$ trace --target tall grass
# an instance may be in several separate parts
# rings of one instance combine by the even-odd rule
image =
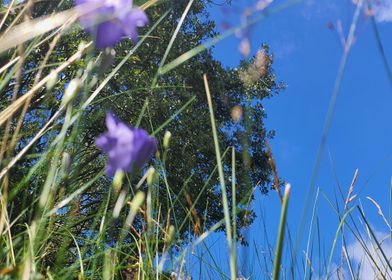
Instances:
[[[15,93],[0,113],[0,124],[2,141],[0,151],[1,170],[0,217],[0,278],[6,279],[185,279],[190,276],[213,279],[240,279],[242,272],[238,264],[241,256],[238,247],[237,217],[244,209],[239,209],[236,195],[237,181],[235,147],[222,147],[219,141],[220,130],[216,126],[213,100],[207,75],[203,76],[210,117],[209,130],[215,149],[216,165],[204,182],[203,191],[210,185],[213,177],[218,175],[223,219],[209,227],[201,223],[195,206],[201,198],[201,192],[193,201],[187,192],[192,175],[184,179],[180,195],[174,195],[167,178],[166,157],[170,147],[170,133],[165,133],[163,154],[155,164],[142,170],[143,174],[135,185],[130,174],[117,173],[111,182],[104,175],[104,170],[99,171],[91,180],[66,195],[64,191],[72,167],[67,149],[74,144],[83,126],[83,118],[89,107],[99,105],[101,91],[110,84],[113,78],[145,43],[145,41],[171,12],[163,13],[121,60],[103,79],[97,79],[91,72],[105,53],[93,56],[92,42],[81,42],[74,54],[60,64],[49,65],[49,60],[57,43],[66,32],[72,32],[71,28],[81,14],[75,9],[71,9],[36,19],[14,20],[1,35],[0,53],[9,57],[0,67],[0,90],[14,82]],[[335,202],[323,195],[335,213],[338,226],[331,242],[325,244],[320,235],[320,222],[317,211],[320,189],[314,197],[316,179],[346,64],[355,34],[355,28],[364,2],[359,1],[342,57],[329,107],[309,189],[302,222],[294,235],[288,219],[290,191],[297,192],[296,186],[286,187],[283,198],[280,193],[277,171],[270,148],[267,144],[271,167],[275,176],[274,187],[281,201],[281,215],[275,244],[270,243],[266,236],[264,252],[258,249],[255,241],[250,243],[256,258],[247,258],[250,266],[260,267],[250,275],[243,275],[255,279],[331,279],[362,279],[369,269],[380,279],[392,278],[391,253],[391,217],[387,218],[377,202],[369,198],[385,224],[389,236],[382,236],[373,229],[359,200],[354,196],[357,171],[344,199],[342,194],[341,209],[338,198]],[[197,46],[171,61],[167,61],[184,21],[194,1],[190,0],[180,18],[148,90],[156,89],[158,79],[225,38],[301,1],[286,1],[244,25],[234,27],[202,45]],[[63,90],[62,101],[45,123],[35,131],[32,138],[22,141],[23,122],[29,113],[33,99],[41,91],[51,95],[54,84],[59,83],[61,74],[79,63],[82,57],[88,65],[73,72],[73,78]],[[79,210],[80,199],[99,180],[105,181],[106,188],[93,216],[91,224],[87,224],[82,236],[75,236],[69,229],[74,223],[73,215]],[[46,41],[51,41],[47,56],[41,63],[33,85],[19,96],[20,77],[26,57],[33,55],[34,49]],[[207,242],[220,228],[224,228],[227,247],[223,248],[229,270],[225,271]],[[155,127],[151,124],[152,135],[158,135],[195,101],[194,96],[171,113],[171,117]],[[3,16],[0,27],[14,11],[20,11],[15,19],[22,19],[31,1],[16,4],[9,0],[9,5],[0,12]],[[28,155],[34,157],[33,163],[20,181],[14,182],[11,172],[18,167]],[[42,154],[27,153],[43,139],[50,142]],[[385,68],[390,76],[390,70],[374,20],[373,27],[377,37]],[[157,188],[158,183],[163,183],[169,209],[162,209],[160,192]],[[137,127],[149,110],[149,100],[145,99],[139,111]],[[347,239],[352,238],[359,246],[362,259],[359,263]],[[186,260],[198,256],[195,252],[200,250],[197,273],[186,264]],[[15,214],[13,200],[20,195],[26,207]],[[186,228],[195,235],[181,241],[178,232]],[[120,229],[112,245],[107,234],[112,227]],[[182,220],[176,217],[175,208],[187,209],[187,216]],[[41,188],[29,193],[29,184],[33,180],[39,180]],[[147,9],[159,4],[158,0],[148,0],[141,6]],[[302,255],[303,237],[309,222],[306,247]],[[229,161],[231,166],[231,175],[224,171]],[[42,76],[45,67],[52,69],[48,75]],[[13,151],[19,143],[23,145],[15,155]],[[74,251],[68,252],[68,243],[74,244]],[[340,264],[336,260],[336,251],[340,251]],[[66,262],[68,254],[74,256],[71,262]],[[53,263],[44,263],[49,254]],[[313,212],[310,220],[307,212],[311,207]],[[268,226],[264,223],[264,231],[268,232]],[[204,215],[213,210],[206,208]],[[20,223],[26,219],[30,223]],[[140,230],[134,227],[137,222]]]

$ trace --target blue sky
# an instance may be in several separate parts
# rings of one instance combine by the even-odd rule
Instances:
[[[276,137],[271,143],[280,176],[292,185],[288,222],[291,231],[294,236],[302,215],[305,198],[322,133],[322,129],[338,70],[339,62],[343,52],[336,26],[340,24],[346,37],[356,8],[350,0],[305,0],[300,3],[283,11],[266,18],[251,29],[251,54],[255,54],[259,46],[263,43],[269,44],[275,57],[273,67],[278,79],[288,84],[287,89],[279,95],[264,102],[265,109],[268,115],[266,122],[267,128],[276,130]],[[317,214],[320,220],[322,238],[326,244],[331,244],[339,223],[338,218],[321,193],[333,200],[338,190],[333,168],[345,196],[353,177],[355,169],[359,168],[359,175],[354,190],[376,230],[382,233],[387,232],[387,228],[378,215],[377,210],[365,197],[369,196],[379,203],[387,215],[389,210],[389,191],[392,173],[392,85],[387,76],[376,42],[370,19],[362,12],[358,22],[354,45],[351,50],[325,150],[316,186],[321,188]],[[270,242],[275,243],[280,207],[277,196],[272,192],[266,197],[259,196],[253,206],[259,217],[249,231],[249,238],[260,250],[266,237],[263,227],[263,221],[267,225]],[[376,11],[378,26],[388,61],[392,64],[392,0],[383,0],[383,8]],[[233,36],[215,45],[214,56],[228,66],[236,67],[242,57],[238,49],[240,40]],[[224,22],[229,22],[233,25],[240,23],[240,12],[246,8],[255,4],[256,0],[237,0],[228,14],[221,5],[214,5],[210,10],[212,17],[216,20],[218,27]],[[227,251],[220,235],[210,238],[208,244],[212,246],[212,251],[222,263],[222,267],[226,268]],[[246,260],[249,266],[248,270],[259,274],[262,270],[253,265],[255,256],[253,252],[247,252],[252,261]],[[284,2],[276,0],[271,4],[270,9]],[[334,29],[328,28],[333,23]]]

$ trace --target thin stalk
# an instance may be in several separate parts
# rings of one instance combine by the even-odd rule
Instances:
[[[316,196],[313,207],[311,222],[310,224],[308,237],[306,251],[306,257],[308,256],[309,252],[310,240],[312,236],[313,228],[313,224],[315,216],[316,209],[318,200],[319,192],[319,187],[317,190]],[[304,278],[302,279],[306,280],[307,272],[307,266],[308,262],[305,262]]]
[[[327,277],[329,274],[330,264],[331,264],[334,251],[334,250],[336,246],[337,241],[339,234],[340,231],[341,233],[341,229],[347,218],[351,212],[354,208],[355,207],[352,207],[344,213],[344,215],[341,220],[339,224],[338,228],[336,231],[334,239],[332,245],[329,257],[329,262],[327,268]]]
[[[172,36],[168,45],[166,49],[163,57],[159,65],[157,73],[153,80],[152,84],[152,88],[154,88],[156,86],[158,75],[160,75],[161,70],[166,61],[167,57],[180,30],[189,11],[194,1],[195,0],[190,0],[183,13]]]
[[[390,270],[391,272],[392,270],[392,266],[389,259],[381,246],[381,244],[378,240],[375,234],[367,220],[361,208],[359,206],[357,207],[368,229],[376,244],[384,259],[386,264]]]
[[[216,127],[214,114],[211,95],[206,74],[203,75],[205,88],[210,114],[211,123],[214,141],[218,170],[221,189],[222,195],[222,200],[224,211],[224,216],[226,231],[227,240],[230,253],[230,264],[231,280],[236,280],[235,261],[233,254],[232,231],[231,226],[230,217],[226,187],[222,162],[222,159],[219,146],[219,141]]]
[[[234,260],[235,271],[237,271],[237,258],[236,254],[237,236],[237,230],[236,232],[237,226],[236,221],[237,215],[236,188],[236,166],[235,149],[236,148],[232,147],[232,196],[232,217],[233,237],[232,252]]]
[[[289,184],[287,185],[286,186],[283,201],[280,220],[278,236],[276,253],[275,254],[274,268],[273,275],[273,280],[278,280],[279,278],[281,262],[282,258],[283,246],[283,239],[285,234],[286,220],[287,216],[288,202],[291,188]]]
[[[340,62],[337,76],[329,103],[327,114],[325,120],[321,139],[314,164],[305,202],[302,216],[294,250],[294,255],[297,256],[296,252],[298,252],[306,223],[308,214],[309,205],[314,194],[314,190],[325,148],[334,113],[338,96],[339,94],[345,71],[350,51],[354,41],[356,28],[362,6],[364,1],[359,1],[353,17],[346,43]],[[296,256],[291,266],[295,268],[296,262]]]

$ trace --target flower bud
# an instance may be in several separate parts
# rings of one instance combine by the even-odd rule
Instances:
[[[63,106],[67,105],[76,95],[79,90],[80,86],[80,80],[78,79],[73,79],[68,85],[63,96],[62,103]]]
[[[117,193],[120,190],[123,182],[124,176],[124,172],[121,170],[117,170],[114,177],[113,182],[113,187]]]
[[[231,116],[234,122],[236,122],[240,121],[243,115],[243,110],[241,106],[237,105],[233,107],[231,111]]]
[[[128,215],[126,219],[125,225],[129,227],[130,226],[131,226],[134,219],[139,210],[145,199],[145,195],[144,192],[138,191],[132,200],[132,201],[130,204],[130,210]]]
[[[175,231],[175,227],[172,225],[170,225],[168,232],[167,238],[166,242],[168,243],[172,243],[171,242],[173,239]]]
[[[86,69],[88,72],[92,72],[95,66],[95,62],[90,60],[87,65],[86,68]]]
[[[124,205],[124,204],[126,197],[126,193],[125,191],[121,191],[116,202],[115,206],[113,210],[113,218],[118,218],[120,214],[121,210]]]
[[[95,76],[94,75],[89,83],[89,87],[91,87],[91,88],[95,86],[98,81],[98,78]]]
[[[153,182],[155,170],[153,167],[150,167],[147,172],[147,182],[148,186],[151,186]]]
[[[51,71],[51,73],[49,75],[48,82],[47,80],[46,87],[47,91],[48,91],[52,90],[55,85],[57,81],[58,77],[57,73],[55,71]]]
[[[86,45],[86,42],[82,41],[78,46],[78,55],[77,60],[81,59],[83,51],[86,47],[87,43]]]
[[[170,131],[166,131],[164,135],[163,141],[163,145],[164,149],[167,149],[169,147],[170,141],[172,135]]]
[[[71,170],[71,158],[69,154],[70,153],[65,152],[63,153],[62,162],[62,169],[64,176],[64,177],[68,177],[69,174]]]
[[[107,250],[104,255],[103,275],[102,279],[112,279],[115,272],[114,273],[117,261],[116,254],[117,253],[112,252],[111,250]]]

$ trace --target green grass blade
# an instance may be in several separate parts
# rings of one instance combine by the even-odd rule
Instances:
[[[275,254],[274,266],[273,275],[273,280],[277,280],[279,279],[280,269],[282,258],[283,247],[286,223],[288,204],[289,197],[291,188],[290,185],[286,185],[284,197],[282,207],[280,220],[278,236],[276,253]]]
[[[222,195],[222,202],[223,206],[224,216],[226,231],[227,240],[230,253],[230,262],[231,280],[236,279],[235,262],[233,254],[232,231],[230,217],[226,187],[223,168],[222,159],[219,146],[219,142],[218,135],[216,127],[211,96],[208,83],[207,77],[204,73],[203,79],[204,77],[204,82],[210,114],[211,123],[214,141],[218,170],[221,189]]]

